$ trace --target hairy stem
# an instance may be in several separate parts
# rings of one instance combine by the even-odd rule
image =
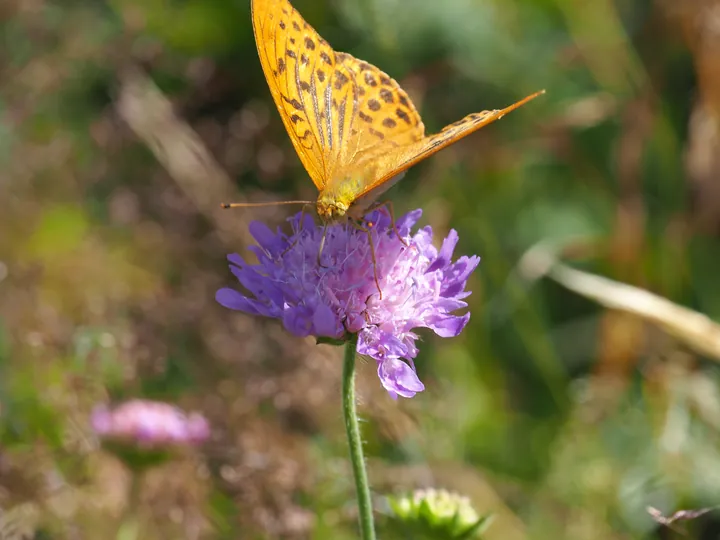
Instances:
[[[362,540],[375,540],[376,536],[373,521],[373,511],[369,485],[363,452],[356,406],[355,383],[355,362],[357,339],[355,335],[345,346],[343,372],[343,383],[342,388],[344,417],[358,501],[359,517],[361,536]]]

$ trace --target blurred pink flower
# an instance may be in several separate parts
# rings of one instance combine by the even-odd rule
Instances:
[[[195,412],[187,414],[171,404],[138,399],[123,403],[112,409],[104,405],[95,406],[91,416],[91,425],[96,434],[103,439],[122,442],[135,443],[140,446],[152,448],[198,444],[206,440],[210,434],[209,422],[200,414]]]

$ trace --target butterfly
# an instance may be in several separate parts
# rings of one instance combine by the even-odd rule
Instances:
[[[252,0],[251,6],[254,34],[261,64],[273,98],[296,152],[319,192],[315,205],[318,215],[325,224],[349,217],[360,220],[377,198],[401,178],[406,170],[421,161],[528,102],[544,92],[537,92],[503,109],[477,112],[447,126],[438,133],[427,136],[420,115],[407,94],[394,79],[376,67],[345,53],[335,51],[302,17],[287,0]],[[222,206],[259,206],[241,203]],[[306,203],[311,201],[288,201],[283,204]]]

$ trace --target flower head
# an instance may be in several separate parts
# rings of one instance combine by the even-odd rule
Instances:
[[[456,337],[468,322],[470,314],[454,315],[455,310],[468,306],[464,300],[471,292],[464,291],[468,277],[479,263],[479,257],[460,257],[455,263],[450,262],[459,236],[452,230],[438,251],[432,244],[432,229],[428,225],[411,236],[410,231],[422,214],[416,209],[397,220],[396,227],[405,244],[394,234],[391,219],[379,210],[366,216],[375,251],[374,261],[367,233],[351,223],[337,223],[327,227],[323,249],[319,251],[325,230],[306,215],[301,223],[302,213],[290,218],[294,233],[288,236],[279,231],[273,232],[262,223],[252,222],[249,230],[259,245],[250,247],[260,262],[253,266],[236,254],[228,256],[231,270],[248,292],[242,293],[230,288],[219,289],[216,300],[227,308],[280,319],[286,328],[295,335],[345,339],[356,333],[358,338],[357,352],[376,360],[380,381],[391,396],[411,397],[424,389],[412,362],[417,353],[415,328],[426,327],[442,337]],[[382,293],[381,298],[374,277],[376,272]]]
[[[94,408],[91,417],[91,425],[96,434],[106,440],[136,444],[142,447],[155,448],[178,446],[199,443],[207,439],[210,433],[209,425],[206,419],[199,413],[186,413],[174,406],[166,403],[143,400],[133,400],[124,403],[113,409],[101,405]]]
[[[477,538],[490,523],[491,517],[487,516],[482,517],[477,514],[468,498],[445,490],[425,489],[416,491],[405,495],[389,497],[388,502],[390,507],[389,524],[407,537],[418,539],[453,540]]]

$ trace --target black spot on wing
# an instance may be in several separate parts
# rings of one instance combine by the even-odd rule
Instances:
[[[411,122],[408,114],[403,109],[397,108],[396,113],[397,117],[404,121],[405,123],[410,124]]]

